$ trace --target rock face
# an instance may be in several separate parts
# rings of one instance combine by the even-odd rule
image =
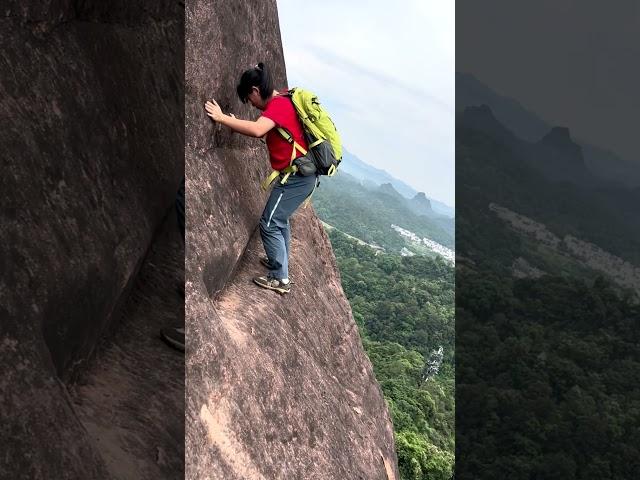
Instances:
[[[257,140],[234,134],[208,120],[203,107],[206,99],[214,97],[224,110],[242,118],[255,118],[257,113],[238,101],[234,90],[241,72],[261,61],[271,68],[278,87],[287,86],[275,0],[238,2],[197,0],[187,4],[186,97],[187,252],[186,263],[186,325],[187,329],[185,466],[187,479],[245,480],[250,479],[377,480],[398,479],[391,422],[382,394],[374,377],[341,286],[330,244],[312,208],[299,211],[292,219],[291,277],[295,283],[291,294],[284,296],[254,286],[250,278],[264,272],[258,261],[262,248],[256,228],[266,197],[258,183],[269,171],[266,148]]]
[[[0,478],[57,479],[92,479],[115,478],[99,440],[99,432],[88,432],[85,420],[93,418],[91,412],[77,413],[83,398],[68,395],[76,379],[101,368],[89,362],[99,342],[107,342],[127,318],[122,318],[138,274],[157,231],[170,210],[183,172],[184,137],[183,118],[184,13],[177,1],[116,2],[55,0],[44,1],[11,1],[3,7],[0,19],[0,113],[1,196],[3,205],[0,223],[0,380]],[[122,412],[96,409],[93,415],[103,415],[102,422]],[[159,359],[145,358],[148,365],[158,364]],[[145,364],[133,364],[129,369],[145,369]],[[153,398],[153,381],[146,391]]]
[[[436,216],[435,212],[432,209],[431,203],[430,201],[423,192],[419,192],[409,201],[409,205],[414,212],[420,215],[424,215],[430,217]]]
[[[3,211],[7,212],[2,234],[3,252],[21,264],[22,269],[3,270],[5,285],[33,291],[34,297],[15,296],[2,303],[11,315],[24,312],[31,319],[39,318],[57,373],[66,378],[73,374],[74,363],[86,357],[107,325],[109,319],[175,195],[182,174],[183,132],[174,127],[182,122],[182,44],[182,13],[178,10],[163,24],[129,6],[121,12],[97,2],[84,2],[81,11],[70,7],[71,2],[51,2],[49,9],[53,19],[65,19],[54,25],[43,26],[40,17],[8,17],[1,32],[3,45],[11,45],[1,59],[0,108],[3,113],[0,135],[3,152]],[[30,13],[29,1],[20,9]],[[102,7],[104,20],[97,15]]]

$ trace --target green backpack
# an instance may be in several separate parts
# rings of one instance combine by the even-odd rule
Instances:
[[[333,122],[326,111],[321,105],[316,95],[310,91],[298,88],[293,88],[283,95],[290,97],[302,124],[304,135],[309,147],[308,151],[296,142],[287,130],[279,127],[278,131],[292,146],[292,158],[290,166],[279,172],[274,171],[263,183],[264,190],[281,172],[286,174],[280,183],[285,183],[291,173],[300,170],[294,161],[296,154],[296,150],[312,161],[315,166],[315,174],[334,176],[342,159],[342,146],[340,137]]]

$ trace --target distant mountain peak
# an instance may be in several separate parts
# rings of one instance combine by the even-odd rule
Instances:
[[[586,181],[591,185],[594,181],[592,173],[606,181],[615,181],[629,186],[640,185],[640,175],[636,163],[626,160],[609,150],[594,146],[577,138],[571,138],[569,131],[559,127],[555,130],[535,113],[514,99],[494,91],[470,73],[462,72],[456,72],[456,110],[460,115],[467,106],[489,105],[493,116],[516,137],[543,147],[548,147],[555,152],[565,152],[573,150],[573,155],[575,159],[581,158],[580,162],[588,172],[588,178],[583,176]],[[581,152],[577,153],[571,143],[575,143],[581,146]],[[581,177],[572,175],[571,180],[580,181]],[[488,114],[488,112],[480,110],[478,113]],[[562,148],[562,144],[570,146],[566,149]],[[483,131],[478,128],[472,128],[476,130]],[[545,136],[549,137],[543,142]],[[486,131],[482,133],[492,133]]]
[[[570,142],[573,143],[571,137],[569,128],[565,127],[555,126],[543,137],[542,141],[544,142],[558,144],[565,144]]]
[[[549,125],[544,122],[514,99],[495,92],[471,74],[456,72],[456,111],[462,111],[465,107],[472,106],[487,105],[491,107],[492,115],[503,125],[507,126],[513,134],[528,141],[536,141],[549,129]]]
[[[584,166],[584,162],[583,158],[582,149],[578,144],[574,142],[571,136],[569,128],[563,127],[554,127],[537,143],[540,145],[561,154],[564,159],[570,163],[576,165]]]
[[[514,134],[508,129],[497,119],[489,105],[483,104],[478,106],[469,106],[464,109],[459,120],[462,126],[482,132],[493,136],[497,139],[511,141],[515,140]]]
[[[431,202],[426,196],[424,192],[418,192],[412,199],[407,202],[411,210],[419,215],[424,215],[432,218],[438,215],[436,213],[432,208]]]
[[[474,124],[480,122],[485,125],[493,125],[500,126],[500,128],[504,128],[496,118],[491,108],[485,104],[477,106],[471,106],[465,107],[461,117],[464,124]]]
[[[354,155],[345,148],[343,150],[343,160],[338,174],[343,175],[347,174],[351,175],[368,188],[374,190],[383,184],[391,184],[395,193],[390,190],[386,193],[394,196],[397,192],[404,200],[410,200],[416,195],[417,191],[402,181],[395,178],[385,171],[374,167],[366,163]],[[453,208],[435,199],[429,199],[431,203],[431,208],[437,213],[452,218],[456,215]]]
[[[413,198],[411,201],[415,203],[417,205],[425,207],[429,209],[431,209],[431,203],[429,199],[426,196],[424,192],[418,192]]]
[[[497,120],[494,115],[491,107],[486,104],[481,104],[483,105],[465,107],[463,114],[466,118],[473,118],[486,119],[497,122]]]

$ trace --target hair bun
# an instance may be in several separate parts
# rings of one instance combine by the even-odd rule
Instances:
[[[258,70],[262,71],[264,68],[264,64],[261,62],[260,62],[254,67]]]

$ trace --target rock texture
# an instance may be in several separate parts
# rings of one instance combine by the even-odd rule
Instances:
[[[184,325],[184,299],[176,290],[184,283],[184,247],[179,235],[175,215],[171,211],[153,242],[122,311],[119,328],[100,346],[91,366],[70,389],[73,408],[108,469],[111,478],[120,480],[163,479],[184,479],[184,354],[168,347],[159,337],[158,332],[169,325]]]
[[[216,0],[194,0],[187,4],[186,43],[186,158],[187,194],[186,321],[187,329],[185,469],[187,479],[246,480],[250,479],[377,480],[398,479],[391,420],[380,389],[374,377],[341,285],[330,244],[312,208],[297,212],[292,221],[291,277],[295,283],[292,294],[285,296],[257,288],[250,279],[264,272],[257,260],[263,249],[256,228],[267,196],[259,190],[259,182],[269,170],[266,150],[260,141],[237,135],[211,123],[202,108],[207,98],[215,98],[224,110],[243,118],[255,118],[256,114],[237,100],[234,89],[241,72],[261,61],[271,67],[278,87],[287,86],[275,0],[238,2]]]
[[[77,378],[92,375],[107,364],[90,362],[98,344],[117,349],[120,345],[111,339],[130,318],[122,318],[146,255],[171,207],[183,172],[184,136],[183,128],[184,12],[177,1],[9,1],[0,12],[0,140],[2,210],[0,240],[0,400],[0,478],[57,479],[127,478],[117,473],[85,421],[108,422],[109,410],[81,414],[68,394]],[[165,385],[151,375],[147,384],[130,384],[150,394]],[[160,363],[163,354],[151,354],[141,363],[129,366],[132,370]],[[150,289],[167,284],[159,276]],[[136,460],[157,462],[155,454]],[[119,385],[122,395],[132,394],[130,390]],[[173,418],[181,419],[180,412],[172,412]],[[181,408],[180,402],[166,406]],[[139,316],[136,321],[150,320]]]
[[[115,13],[99,21],[83,20],[85,11],[59,7],[53,18],[64,18],[43,34],[38,20],[11,16],[3,21],[0,42],[13,48],[5,49],[1,58],[0,109],[3,113],[0,126],[3,161],[2,191],[5,216],[2,238],[6,257],[19,261],[23,268],[4,272],[3,285],[31,290],[33,296],[13,296],[2,303],[12,316],[19,312],[40,319],[52,359],[60,376],[69,377],[78,358],[85,358],[106,326],[115,307],[174,197],[183,169],[183,131],[175,127],[182,123],[181,12],[162,23],[145,16],[141,18],[133,8],[127,23]],[[101,2],[82,2],[90,17]]]

